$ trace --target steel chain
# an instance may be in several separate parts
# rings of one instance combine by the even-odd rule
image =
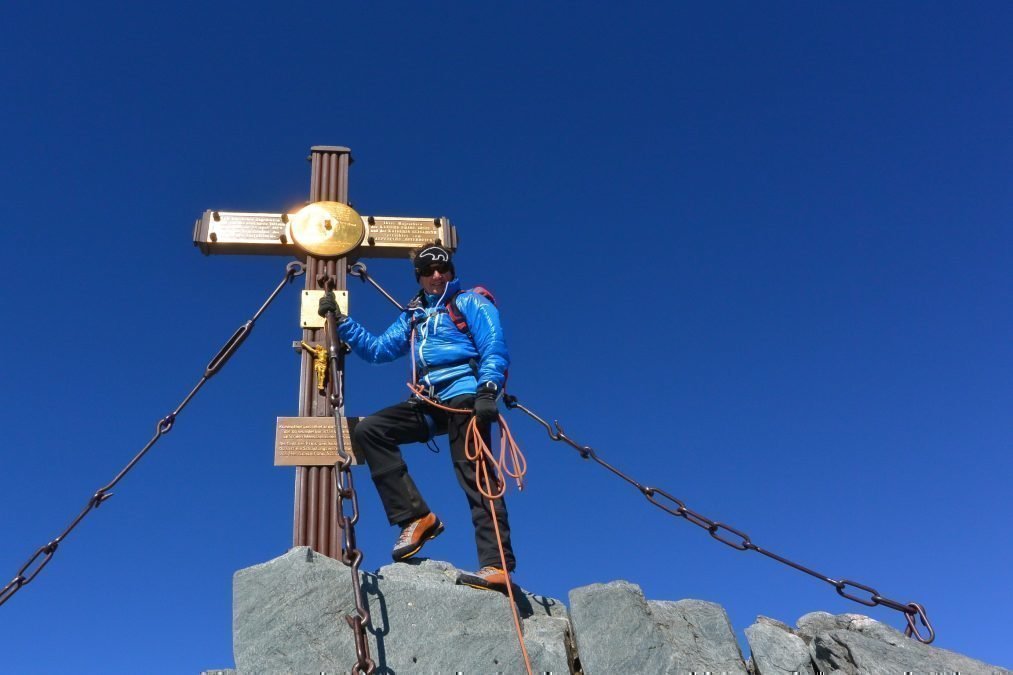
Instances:
[[[585,459],[591,459],[636,488],[654,505],[673,516],[680,517],[705,530],[716,540],[737,550],[751,550],[830,584],[843,597],[869,607],[881,605],[902,612],[907,624],[904,632],[907,637],[915,637],[920,643],[929,644],[935,639],[935,632],[928,619],[924,606],[916,602],[902,603],[882,596],[872,587],[847,579],[835,580],[754,544],[747,534],[721,522],[712,520],[688,508],[682,500],[656,487],[645,486],[600,458],[593,448],[577,443],[566,434],[557,420],[552,425],[519,402],[515,396],[505,394],[504,401],[508,408],[520,410],[545,428],[551,440],[565,443],[575,449]],[[856,589],[868,594],[868,598],[853,594],[847,589]],[[927,631],[923,636],[917,622]]]
[[[329,398],[334,418],[337,447],[339,459],[334,468],[334,484],[337,503],[337,519],[342,531],[341,560],[350,570],[355,613],[346,615],[345,619],[352,631],[357,659],[351,672],[371,675],[375,672],[376,664],[370,657],[366,628],[370,621],[370,616],[364,601],[359,568],[364,556],[357,546],[354,526],[359,520],[358,502],[351,469],[353,458],[345,447],[342,419],[344,388],[343,378],[345,346],[337,337],[336,317],[333,312],[328,312],[326,318],[326,338],[329,357],[331,394]],[[333,290],[334,282],[330,279],[326,281],[328,290]],[[346,505],[350,502],[351,514],[346,513]]]
[[[9,583],[0,592],[0,607],[23,587],[32,581],[50,561],[61,543],[90,512],[98,507],[113,495],[111,491],[146,454],[160,438],[173,428],[177,417],[206,382],[218,372],[238,349],[251,332],[256,321],[288,283],[305,272],[305,267],[301,262],[293,261],[286,266],[286,273],[284,278],[252,317],[236,331],[210,361],[199,381],[173,411],[158,421],[154,435],[118,474],[112,481],[94,493],[84,508],[58,536],[35,551]]]

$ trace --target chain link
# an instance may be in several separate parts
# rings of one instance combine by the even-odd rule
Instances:
[[[348,566],[350,570],[355,612],[344,617],[352,631],[357,659],[351,672],[372,675],[377,668],[370,656],[365,626],[370,623],[370,615],[365,605],[359,568],[364,556],[357,546],[354,525],[359,521],[359,508],[351,469],[353,458],[349,449],[345,447],[342,413],[344,402],[344,357],[346,353],[345,345],[338,339],[336,331],[336,317],[332,311],[326,314],[326,335],[332,392],[329,399],[334,417],[338,456],[333,472],[335,492],[337,503],[337,521],[342,531],[341,561]],[[328,280],[328,290],[333,290],[333,280]],[[351,513],[346,512],[350,505]]]
[[[592,460],[635,487],[654,505],[672,516],[680,517],[705,530],[716,540],[737,550],[756,552],[832,585],[842,597],[869,607],[881,605],[902,612],[906,620],[905,635],[925,644],[932,643],[936,635],[923,606],[917,602],[901,603],[882,596],[872,587],[847,579],[835,580],[772,552],[765,550],[753,543],[749,535],[726,524],[713,520],[688,508],[682,500],[659,488],[645,486],[600,458],[593,448],[578,443],[569,437],[557,421],[551,424],[521,404],[515,396],[505,394],[504,401],[508,408],[520,410],[545,428],[551,440],[565,443],[575,449],[586,460]],[[852,593],[848,589],[864,591],[868,598]],[[920,623],[925,632],[919,629],[916,621]]]
[[[83,509],[57,537],[41,547],[27,560],[14,577],[0,592],[0,607],[36,577],[50,561],[61,543],[92,510],[96,509],[113,495],[112,490],[146,454],[160,438],[173,428],[177,417],[206,382],[218,372],[238,349],[252,330],[256,321],[288,283],[305,272],[305,266],[296,260],[287,265],[285,277],[268,297],[251,319],[241,326],[212,359],[197,384],[173,411],[157,422],[154,435],[118,474],[111,482],[96,491]]]

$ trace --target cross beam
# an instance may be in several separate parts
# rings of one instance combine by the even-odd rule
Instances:
[[[205,255],[218,254],[245,254],[298,256],[303,253],[295,243],[291,230],[292,214],[228,212],[208,210],[195,222],[193,242]],[[361,216],[364,232],[363,243],[347,256],[353,258],[391,258],[404,257],[407,251],[434,240],[451,249],[456,249],[456,231],[447,218],[417,218],[378,216]]]

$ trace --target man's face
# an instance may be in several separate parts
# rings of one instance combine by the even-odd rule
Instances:
[[[448,283],[453,280],[454,276],[450,270],[448,265],[444,263],[436,263],[429,266],[427,270],[420,276],[420,283],[423,289],[427,294],[436,295],[442,295],[446,289]]]

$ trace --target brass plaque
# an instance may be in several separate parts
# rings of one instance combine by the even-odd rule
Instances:
[[[274,466],[329,466],[338,462],[334,417],[279,417],[277,419]],[[353,465],[366,464],[361,451],[353,446],[351,433],[360,418],[342,418],[343,432],[346,452],[351,452],[353,459]]]
[[[438,240],[440,244],[453,251],[457,246],[456,228],[445,218],[416,218],[369,216],[364,218],[366,229],[363,243],[356,255],[363,257],[407,257],[407,252],[424,244]]]
[[[250,213],[215,211],[208,210],[195,224],[194,242],[205,254],[216,253],[248,253],[292,255],[294,249],[289,231],[288,216],[284,214],[270,213]]]
[[[305,329],[325,328],[325,319],[318,314],[319,303],[326,291],[320,290],[303,290],[301,300],[301,327]],[[348,316],[349,310],[349,294],[347,290],[335,291],[336,298],[340,311]]]
[[[363,220],[355,210],[343,203],[331,201],[322,201],[309,204],[290,217],[290,228],[293,239],[298,246],[312,255],[326,257],[339,257],[355,249],[363,239],[364,233]]]

